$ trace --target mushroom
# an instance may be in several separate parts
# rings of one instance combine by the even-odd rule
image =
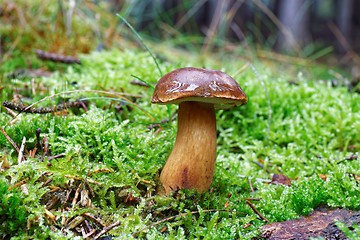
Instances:
[[[246,104],[247,98],[245,94],[237,82],[227,74],[220,71],[188,67],[178,69],[166,74],[160,79],[155,87],[152,99],[152,103],[163,104],[178,104],[178,129],[175,143],[171,153],[160,175],[160,180],[164,188],[165,194],[180,189],[194,189],[199,192],[203,192],[208,190],[212,181],[214,171],[216,156],[216,122],[215,109],[226,109],[241,105]]]

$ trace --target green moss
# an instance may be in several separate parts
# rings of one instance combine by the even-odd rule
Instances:
[[[0,235],[2,238],[19,235],[23,235],[27,220],[28,214],[24,205],[24,198],[22,194],[16,189],[10,189],[8,184],[2,176],[0,179]]]

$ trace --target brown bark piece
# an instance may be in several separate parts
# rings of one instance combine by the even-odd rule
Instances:
[[[328,228],[324,229],[321,235],[323,237],[327,240],[333,240],[348,239],[342,231],[337,227],[335,223],[331,223],[326,227]],[[348,228],[349,227],[351,230],[351,226],[356,225],[360,225],[360,212],[358,212],[343,220],[342,222],[344,222]]]
[[[360,212],[355,212],[344,209],[337,209],[319,208],[312,213],[308,216],[300,218],[296,220],[290,220],[283,222],[274,223],[266,225],[262,227],[262,237],[266,239],[272,240],[293,239],[308,239],[311,237],[323,236],[326,239],[347,239],[342,232],[338,229],[334,223],[336,221],[344,221],[349,227],[353,224],[359,224],[360,220]]]

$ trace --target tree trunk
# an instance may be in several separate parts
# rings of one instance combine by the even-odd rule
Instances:
[[[349,44],[350,47],[351,45],[351,35],[352,25],[351,21],[352,17],[354,3],[353,0],[340,0],[342,1],[338,1],[338,13],[336,21],[337,21],[337,25],[344,38],[346,39]],[[341,46],[339,43],[338,50],[341,52],[345,52],[350,49],[345,49],[345,46]]]
[[[284,29],[279,29],[279,34],[277,46],[278,50],[291,52],[298,51],[309,41],[309,29],[308,25],[309,21],[309,10],[310,2],[307,0],[283,0],[280,4],[279,19],[283,25]]]

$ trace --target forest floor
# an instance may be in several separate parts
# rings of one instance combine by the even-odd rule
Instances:
[[[244,239],[271,238],[271,229],[268,224],[298,219],[303,216],[317,216],[342,210],[351,213],[335,224],[350,238],[360,237],[360,229],[357,221],[348,221],[360,208],[360,167],[358,155],[360,148],[360,95],[349,88],[348,74],[338,68],[319,64],[308,58],[295,58],[264,51],[252,51],[241,46],[227,45],[227,49],[220,49],[204,53],[201,49],[187,49],[175,47],[173,41],[158,44],[147,42],[150,52],[142,46],[143,42],[138,45],[122,39],[124,45],[78,55],[79,58],[46,55],[34,50],[47,43],[30,46],[24,32],[16,48],[8,50],[1,64],[0,99],[5,105],[0,110],[0,125],[2,129],[0,136],[0,237],[4,239],[67,239],[82,238],[99,239],[105,236],[122,239],[142,238],[151,239]],[[176,114],[177,107],[150,104],[154,86],[162,75],[177,68],[187,66],[220,69],[236,79],[248,97],[248,103],[241,107],[217,111],[217,152],[216,169],[210,191],[200,194],[192,190],[180,190],[169,196],[158,195],[159,175],[173,146],[177,128]],[[325,233],[318,232],[314,237],[321,238]],[[21,46],[28,51],[20,53]],[[151,55],[152,51],[156,57],[156,62]]]

